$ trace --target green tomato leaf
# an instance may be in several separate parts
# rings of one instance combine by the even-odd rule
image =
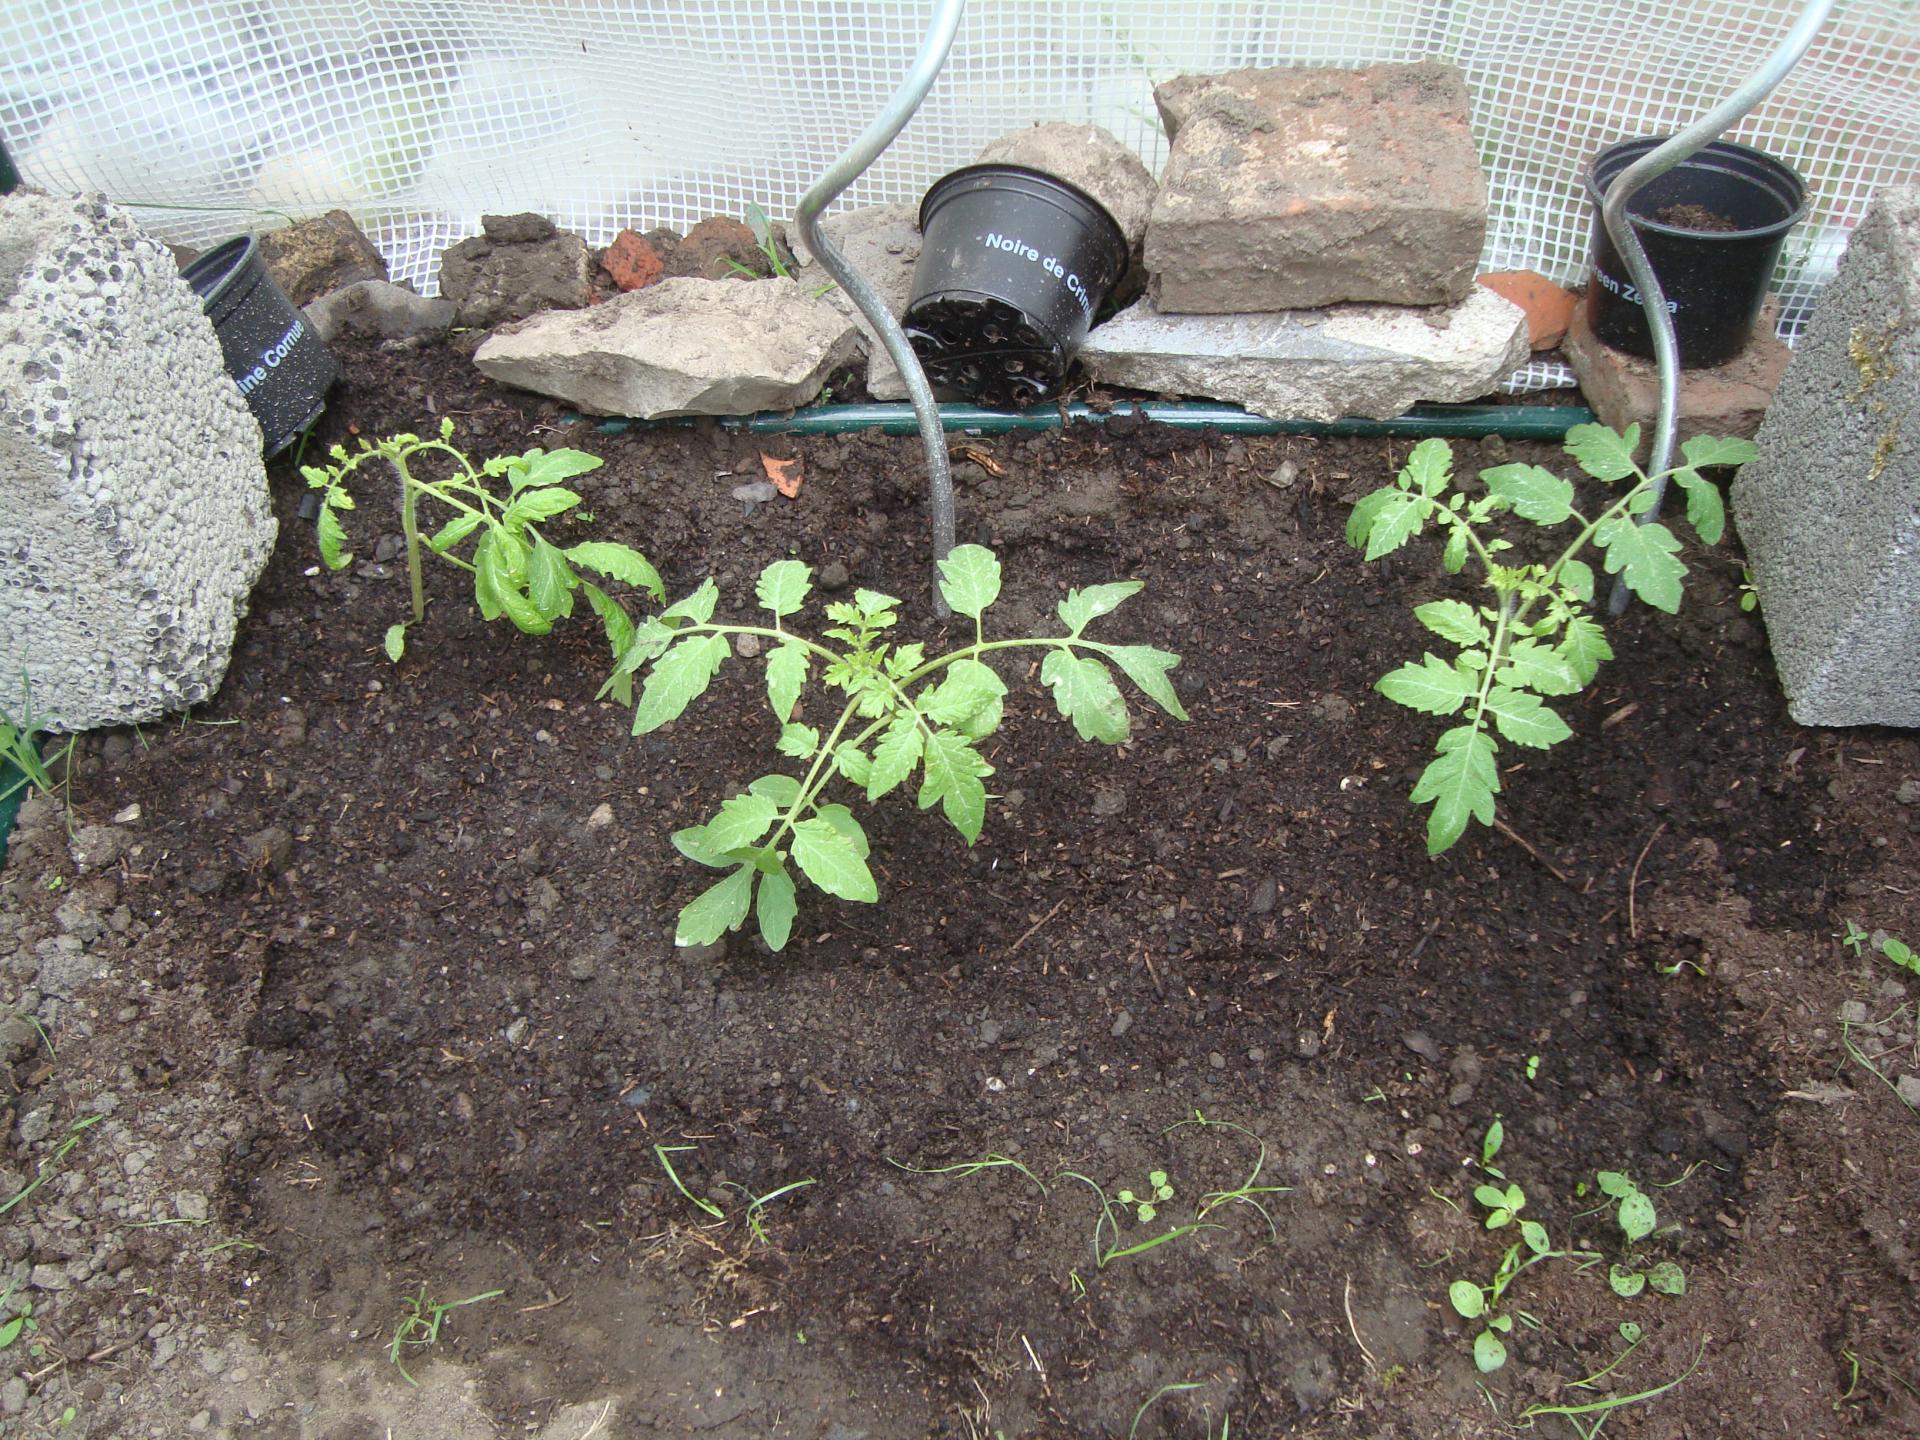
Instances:
[[[760,933],[771,951],[778,953],[786,947],[797,910],[797,901],[794,881],[783,866],[761,873],[755,903],[755,912]]]
[[[871,770],[866,783],[866,797],[871,802],[888,793],[909,778],[923,751],[923,736],[919,723],[911,713],[901,713],[892,720],[874,747]]]
[[[1490,631],[1473,607],[1454,599],[1444,599],[1416,607],[1413,613],[1418,620],[1430,630],[1458,646],[1482,645],[1490,639]]]
[[[1561,565],[1559,573],[1560,582],[1567,590],[1582,602],[1591,603],[1594,592],[1594,577],[1590,566],[1579,560],[1569,559]]]
[[[1125,743],[1130,734],[1130,722],[1125,702],[1105,665],[1090,656],[1079,656],[1063,648],[1050,650],[1041,664],[1040,679],[1051,689],[1060,712],[1073,722],[1080,738],[1111,744]]]
[[[591,582],[583,580],[579,582],[590,606],[603,623],[611,651],[616,660],[625,654],[635,638],[636,630],[624,607]]]
[[[1366,546],[1373,524],[1387,506],[1396,502],[1403,492],[1392,486],[1385,486],[1370,493],[1357,502],[1349,515],[1346,530],[1346,541],[1352,548],[1361,549]]]
[[[965,544],[954,547],[938,564],[941,593],[953,611],[977,620],[999,595],[1002,581],[1000,564],[992,551],[980,545]]]
[[[989,704],[1003,697],[1007,689],[996,673],[982,662],[961,659],[950,666],[939,685],[916,702],[921,713],[936,724],[955,726],[973,717]]]
[[[468,536],[483,523],[484,516],[477,512],[466,512],[455,516],[426,541],[427,547],[436,554],[443,554]]]
[[[513,529],[519,529],[530,523],[537,523],[554,517],[581,504],[581,497],[573,491],[557,487],[529,491],[513,501],[502,514],[501,523]]]
[[[808,725],[790,722],[783,725],[776,747],[781,754],[798,759],[810,759],[818,750],[820,738],[818,729]]]
[[[648,672],[640,700],[637,705],[631,733],[636,736],[652,732],[676,718],[705,691],[731,651],[724,636],[701,635],[681,639],[656,660]]]
[[[886,657],[885,668],[888,675],[897,680],[917,669],[924,663],[924,645],[920,642],[910,642],[898,647]]]
[[[810,655],[802,645],[788,643],[776,646],[768,655],[766,667],[766,686],[770,705],[776,719],[784,725],[790,720],[809,675]]]
[[[1169,672],[1181,663],[1181,657],[1175,653],[1144,645],[1115,646],[1104,652],[1128,677],[1136,686],[1167,713],[1182,721],[1190,719],[1168,678]]]
[[[1620,575],[1630,590],[1647,603],[1667,613],[1677,613],[1682,593],[1681,581],[1687,570],[1675,556],[1681,545],[1665,526],[1657,522],[1641,524],[1623,516],[1616,516],[1598,526],[1594,541],[1605,549],[1605,572]]]
[[[1685,1294],[1686,1284],[1684,1273],[1679,1265],[1672,1261],[1662,1261],[1655,1264],[1647,1273],[1647,1281],[1655,1291],[1672,1296],[1681,1296]]]
[[[811,568],[800,561],[789,559],[768,564],[756,581],[756,594],[761,606],[772,611],[777,620],[801,609],[811,591]]]
[[[949,730],[939,730],[926,740],[923,762],[923,781],[917,797],[918,808],[927,809],[938,800],[946,817],[969,844],[975,843],[984,820],[986,795],[982,779],[992,773],[992,767],[974,750],[966,737]]]
[[[748,792],[731,798],[724,802],[716,816],[706,826],[706,839],[711,846],[722,851],[738,849],[756,844],[778,816],[780,807],[765,797]]]
[[[1672,477],[1687,493],[1687,519],[1706,545],[1717,544],[1723,536],[1725,524],[1725,508],[1719,489],[1714,483],[1702,477],[1690,467],[1682,467],[1674,472]]]
[[[338,571],[350,563],[354,556],[345,550],[346,534],[333,505],[324,503],[316,521],[316,538],[323,562],[329,570]]]
[[[1558,651],[1529,638],[1515,641],[1508,649],[1507,662],[1496,677],[1500,683],[1516,689],[1527,689],[1543,695],[1557,696],[1577,693],[1584,686],[1570,662]]]
[[[771,774],[756,778],[748,787],[749,793],[760,796],[771,801],[782,810],[788,809],[798,800],[801,793],[801,783],[793,777],[783,774]]]
[[[399,663],[404,653],[407,624],[403,622],[391,625],[384,634],[383,649],[391,663]]]
[[[710,621],[718,601],[718,588],[713,578],[708,576],[696,590],[662,612],[659,618],[663,621],[682,620],[696,624],[704,624]]]
[[[675,944],[680,947],[707,945],[717,941],[722,934],[738,928],[748,913],[755,870],[750,866],[742,866],[727,877],[710,887],[681,910],[676,927]]]
[[[1680,447],[1682,455],[1691,466],[1698,468],[1713,466],[1738,466],[1750,463],[1758,454],[1756,443],[1749,439],[1725,438],[1700,435],[1692,437],[1683,442]]]
[[[1444,716],[1454,714],[1478,687],[1476,680],[1456,667],[1427,652],[1420,664],[1409,662],[1381,677],[1374,688],[1391,700],[1420,712]]]
[[[527,487],[548,486],[598,468],[604,463],[602,459],[577,450],[563,448],[551,452],[535,449],[520,457],[508,457],[503,466],[515,493]],[[491,461],[487,467],[489,473],[496,473]]]
[[[1637,1189],[1619,1200],[1618,1219],[1621,1229],[1630,1243],[1639,1241],[1652,1232],[1657,1222],[1655,1207],[1651,1199]]]
[[[898,598],[865,588],[857,588],[854,593],[854,605],[857,613],[870,628],[879,629],[890,627],[897,621]]]
[[[1570,482],[1539,466],[1516,463],[1489,468],[1480,475],[1491,492],[1506,501],[1518,516],[1542,525],[1557,525],[1571,517],[1574,491]]]
[[[1434,856],[1453,846],[1464,832],[1470,818],[1490,827],[1493,821],[1499,783],[1494,761],[1495,743],[1483,730],[1463,725],[1444,733],[1437,742],[1438,756],[1423,772],[1409,796],[1412,803],[1433,803],[1427,834],[1428,853]]]
[[[698,825],[674,831],[669,838],[677,851],[698,863],[711,868],[725,868],[738,862],[738,857],[731,855],[727,848],[713,844],[708,825]]]
[[[638,552],[625,545],[611,542],[587,541],[570,546],[563,552],[570,561],[584,568],[647,591],[657,602],[664,599],[664,584],[655,567]]]
[[[1600,424],[1581,424],[1568,429],[1564,441],[1565,449],[1587,473],[1603,481],[1617,481],[1639,473],[1633,457],[1639,438],[1639,425],[1630,425],[1624,436]]]
[[[1469,540],[1467,526],[1457,524],[1452,526],[1443,551],[1442,564],[1448,574],[1458,574],[1464,567],[1467,558]]]
[[[1482,1331],[1473,1341],[1473,1353],[1476,1366],[1482,1374],[1489,1374],[1497,1371],[1505,1365],[1507,1358],[1506,1347],[1499,1338],[1489,1331]]]
[[[544,617],[571,616],[573,610],[572,589],[579,582],[561,553],[541,536],[536,538],[527,566],[529,595],[534,605]],[[539,493],[550,494],[555,492],[544,491]]]
[[[870,781],[872,770],[872,761],[866,753],[851,743],[843,743],[834,752],[834,764],[839,773],[854,785],[864,788]]]
[[[1422,531],[1427,508],[1426,503],[1416,496],[1405,491],[1394,489],[1375,493],[1381,497],[1381,503],[1373,510],[1367,531],[1364,558],[1369,563],[1398,549]]]
[[[1592,681],[1601,662],[1612,659],[1614,654],[1600,625],[1589,617],[1576,615],[1568,620],[1558,648],[1559,654],[1568,664],[1582,688]]]
[[[1634,1298],[1643,1291],[1647,1283],[1647,1277],[1619,1264],[1615,1264],[1609,1267],[1608,1278],[1609,1285],[1615,1294],[1623,1298]]]
[[[1409,454],[1401,474],[1418,493],[1429,498],[1435,498],[1445,490],[1449,481],[1452,459],[1450,444],[1445,439],[1429,438],[1418,443]]]
[[[870,844],[863,828],[854,814],[847,806],[836,802],[817,806],[815,813],[832,825],[853,848],[858,857],[864,860],[870,855]]]
[[[1100,584],[1070,591],[1057,607],[1059,617],[1072,636],[1078,636],[1092,620],[1111,612],[1127,599],[1143,588],[1143,581],[1125,581]]]
[[[817,887],[830,894],[849,901],[870,902],[877,900],[877,887],[867,865],[847,838],[826,818],[815,816],[799,822],[793,828],[792,857],[802,872]]]
[[[1449,1285],[1449,1300],[1457,1314],[1468,1319],[1479,1318],[1485,1311],[1485,1299],[1483,1289],[1478,1285],[1468,1280],[1456,1280]]]
[[[1544,705],[1538,696],[1497,683],[1488,693],[1486,706],[1503,738],[1531,748],[1545,749],[1570,737],[1572,730],[1557,713]]]
[[[483,537],[475,552],[475,597],[484,618],[491,620],[504,613],[523,634],[546,634],[551,628],[551,619],[542,613],[524,591],[526,551],[524,546],[503,531],[496,530]]]

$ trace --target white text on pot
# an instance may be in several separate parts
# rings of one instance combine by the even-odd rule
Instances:
[[[1068,291],[1086,314],[1091,315],[1092,303],[1083,283],[1076,273],[1070,272],[1054,257],[1041,255],[1039,251],[1016,237],[1004,236],[996,232],[989,232],[984,238],[985,245],[1014,255],[1030,262],[1037,262],[1052,276],[1063,279]]]
[[[247,395],[267,378],[268,371],[278,367],[293,351],[306,332],[303,319],[296,319],[277,341],[262,352],[261,362],[238,379],[239,388],[243,396]]]

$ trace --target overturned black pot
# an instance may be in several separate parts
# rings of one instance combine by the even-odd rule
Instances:
[[[1627,212],[1669,304],[1681,368],[1717,366],[1737,356],[1749,342],[1787,233],[1806,213],[1805,185],[1798,173],[1759,149],[1717,140],[1644,186],[1628,201]],[[1596,337],[1615,350],[1652,359],[1652,338],[1639,294],[1606,229],[1600,210],[1609,187],[1624,170],[1666,140],[1663,136],[1621,142],[1599,152],[1585,180],[1593,207],[1592,270],[1586,298],[1588,321]],[[1679,207],[1699,207],[1694,216],[1715,218],[1731,228],[1705,229],[1671,222]]]
[[[983,163],[952,172],[928,190],[921,207],[922,246],[903,326],[935,387],[990,405],[1024,407],[1053,395],[1083,343],[1104,297],[1123,272],[1129,251],[1124,233],[1105,208],[1082,190],[1044,172],[1015,165]]]
[[[270,458],[289,446],[321,414],[328,389],[340,373],[330,351],[269,273],[252,236],[229,240],[191,262],[181,273],[197,294],[220,340],[226,366],[262,429],[265,456]]]

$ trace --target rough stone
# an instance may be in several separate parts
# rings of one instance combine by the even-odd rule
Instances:
[[[1485,233],[1488,195],[1468,121],[1468,98],[1460,71],[1437,61],[1356,69],[1284,68],[1184,77],[1162,84],[1154,94],[1172,144],[1145,235],[1145,260],[1159,308],[1168,314],[1296,310],[1350,301],[1421,305],[1458,301],[1469,293]]]
[[[333,291],[306,305],[305,314],[321,340],[331,342],[343,334],[357,334],[392,341],[437,339],[446,335],[454,323],[456,307],[450,299],[422,297],[407,287],[379,279],[367,279]]]
[[[357,282],[388,279],[388,263],[345,210],[335,210],[261,236],[258,243],[262,260],[295,307],[304,307],[322,296]]]
[[[813,399],[826,375],[853,355],[858,332],[843,312],[824,300],[812,299],[791,279],[724,285],[683,277],[613,298],[589,311],[548,313],[501,329],[481,346],[474,361],[489,378],[563,399],[586,412],[646,418],[690,414],[738,414],[797,406]]]
[[[1508,271],[1481,274],[1476,281],[1526,311],[1531,348],[1537,352],[1555,349],[1565,337],[1579,298],[1575,293],[1556,284],[1534,271]]]
[[[1920,726],[1920,589],[1914,585],[1915,557],[1920,554],[1920,186],[1877,194],[1825,292],[1756,438],[1760,456],[1737,475],[1732,488],[1733,512],[1749,561],[1790,713],[1799,724]]]
[[[644,288],[664,277],[667,255],[648,238],[629,229],[622,229],[602,255],[599,263],[622,293]]]
[[[1753,437],[1786,370],[1791,351],[1773,335],[1777,309],[1769,301],[1746,351],[1720,366],[1686,370],[1681,375],[1676,435],[1681,440],[1700,434],[1728,437]],[[1574,310],[1562,348],[1578,378],[1588,403],[1602,423],[1620,431],[1637,422],[1648,432],[1658,411],[1658,374],[1654,363],[1608,348],[1593,335],[1584,303]]]
[[[1102,127],[1049,121],[995,139],[980,152],[976,163],[1013,164],[1044,171],[1082,190],[1100,203],[1120,226],[1131,250],[1141,245],[1156,190],[1154,179],[1137,154]]]
[[[164,246],[141,232],[128,212],[93,197],[57,199],[20,192],[0,198],[0,674],[28,680],[35,709],[54,730],[74,730],[144,721],[207,699],[225,675],[234,632],[277,533],[261,455],[261,430],[227,372],[215,333]]]
[[[591,256],[586,245],[578,236],[557,231],[550,221],[535,214],[482,217],[483,235],[455,243],[442,256],[439,280],[440,294],[454,303],[458,325],[484,329],[547,310],[585,308],[592,300]]]
[[[1081,354],[1082,363],[1097,380],[1141,389],[1231,401],[1273,418],[1327,420],[1349,415],[1382,418],[1398,415],[1417,401],[1460,401],[1483,395],[1528,355],[1524,313],[1492,292],[1477,289],[1458,305],[1443,309],[1355,306],[1303,312],[1209,316],[1161,314],[1145,299],[1092,332]]]
[[[903,315],[911,298],[913,273],[921,249],[917,206],[903,203],[859,208],[827,217],[820,224],[829,241],[876,292],[897,320]],[[877,335],[842,288],[835,287],[825,297],[856,322],[867,356],[866,389],[874,400],[900,400],[909,394],[899,371]],[[830,280],[822,268],[800,249],[806,265],[798,276],[802,289],[810,295]]]
[[[769,273],[767,261],[752,230],[741,221],[723,217],[711,217],[696,224],[679,243],[665,262],[665,278],[744,279],[733,267],[737,264],[759,276]]]

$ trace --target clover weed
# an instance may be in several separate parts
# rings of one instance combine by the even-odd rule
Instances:
[[[330,570],[341,570],[352,560],[340,514],[356,507],[347,480],[365,463],[384,460],[401,480],[401,513],[412,601],[412,619],[389,626],[383,644],[389,659],[398,663],[404,653],[408,628],[424,619],[426,607],[421,560],[422,548],[473,574],[475,602],[488,622],[504,616],[525,634],[547,634],[556,619],[573,615],[577,590],[601,620],[616,659],[631,645],[635,626],[620,602],[578,572],[586,570],[664,598],[663,583],[646,557],[626,545],[598,540],[556,546],[536,527],[578,508],[582,496],[560,483],[600,467],[602,459],[571,448],[489,458],[479,468],[451,442],[454,422],[444,418],[436,440],[403,433],[371,444],[363,439],[354,454],[337,444],[330,449],[331,466],[302,466],[310,488],[323,492],[316,530],[321,557]],[[423,498],[454,512],[433,534],[421,534],[417,512]],[[434,480],[416,473],[413,466],[425,455],[452,461],[453,473]],[[478,535],[469,559],[455,549]]]
[[[678,946],[708,945],[755,914],[762,939],[776,953],[786,946],[797,911],[796,885],[789,861],[814,887],[843,900],[874,903],[878,896],[866,833],[847,805],[825,799],[829,783],[842,778],[872,803],[920,774],[917,805],[940,810],[970,846],[983,828],[991,766],[977,747],[1001,725],[1007,685],[983,656],[1021,646],[1045,650],[1038,675],[1081,738],[1117,745],[1129,739],[1131,720],[1108,661],[1169,714],[1187,719],[1168,676],[1180,657],[1146,645],[1118,645],[1087,639],[1083,630],[1143,587],[1133,580],[1072,590],[1056,609],[1067,633],[1044,638],[985,639],[982,617],[1001,591],[1001,565],[985,547],[962,544],[940,562],[941,591],[952,611],[973,620],[973,642],[930,660],[920,642],[894,644],[887,634],[898,621],[897,599],[865,588],[824,607],[830,625],[816,641],[784,628],[812,592],[811,569],[798,560],[779,560],[762,571],[755,590],[761,607],[772,612],[771,626],[713,623],[719,588],[710,577],[689,596],[641,623],[603,692],[645,670],[631,733],[643,736],[673,721],[705,691],[741,636],[765,645],[766,697],[780,729],[778,748],[801,772],[764,774],[724,802],[708,822],[674,832],[673,846],[700,865],[730,872],[681,909],[675,934]],[[797,718],[810,680],[842,698],[825,733]]]
[[[1543,750],[1571,737],[1571,728],[1544,700],[1579,694],[1613,653],[1598,621],[1588,613],[1596,588],[1594,571],[1579,555],[1590,543],[1603,553],[1605,568],[1645,602],[1668,613],[1678,611],[1686,568],[1677,556],[1681,543],[1663,523],[1639,521],[1655,504],[1658,476],[1646,476],[1633,458],[1640,434],[1636,425],[1623,435],[1591,423],[1568,430],[1564,448],[1587,474],[1620,490],[1591,520],[1576,508],[1573,483],[1540,466],[1513,462],[1482,471],[1483,494],[1471,495],[1452,476],[1452,451],[1445,441],[1428,438],[1415,447],[1394,482],[1363,497],[1350,515],[1346,539],[1370,561],[1392,554],[1431,524],[1446,533],[1442,564],[1456,575],[1473,559],[1482,571],[1493,600],[1479,607],[1451,597],[1419,605],[1413,613],[1425,627],[1460,650],[1450,661],[1429,653],[1382,676],[1375,687],[1389,699],[1424,714],[1463,719],[1440,735],[1431,761],[1410,793],[1413,803],[1433,805],[1426,828],[1429,854],[1440,854],[1459,840],[1471,819],[1491,827],[1501,784],[1496,759],[1500,741]],[[1744,464],[1756,453],[1751,441],[1701,436],[1682,444],[1686,463],[1666,473],[1686,492],[1688,521],[1707,544],[1717,543],[1725,526],[1719,489],[1699,472],[1706,467]],[[1488,532],[1492,521],[1509,513],[1544,528],[1577,523],[1573,541],[1547,563],[1507,564],[1500,558],[1514,543]]]

